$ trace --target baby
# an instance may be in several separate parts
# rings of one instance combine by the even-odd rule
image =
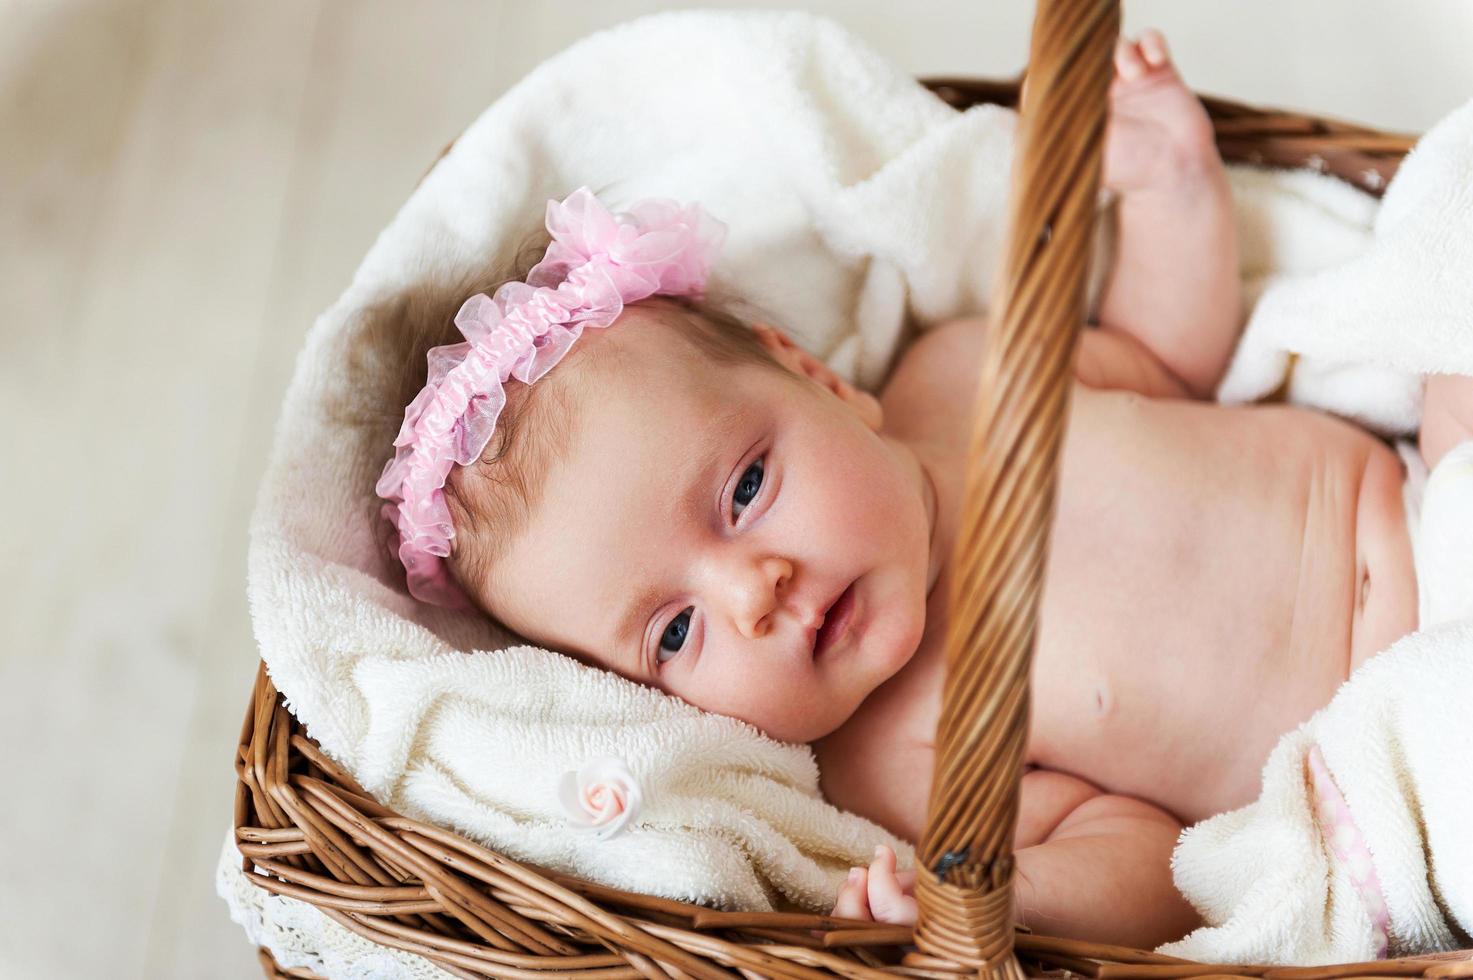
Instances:
[[[924,829],[942,684],[947,605],[984,319],[969,318],[931,328],[903,355],[878,399],[852,387],[770,324],[750,325],[694,298],[705,277],[701,254],[646,283],[618,270],[586,286],[631,295],[613,328],[547,333],[516,385],[465,388],[457,408],[437,400],[455,360],[431,357],[431,385],[413,402],[380,486],[417,597],[478,608],[524,637],[815,750],[827,799],[915,841]],[[1365,432],[1326,415],[1284,406],[1225,408],[1209,402],[1241,329],[1232,202],[1205,112],[1174,71],[1159,33],[1118,47],[1104,175],[1119,198],[1119,249],[1094,325],[1082,333],[1041,610],[1017,832],[1016,906],[1021,923],[1051,934],[1151,947],[1186,934],[1197,916],[1173,888],[1168,860],[1182,825],[1250,802],[1273,743],[1323,705],[1359,664],[1416,626],[1417,595],[1397,455]],[[884,849],[839,892],[835,915],[913,922],[912,880]],[[1473,429],[1473,380],[1437,377],[1428,384],[1421,449],[1430,465]],[[505,328],[482,295],[463,307],[459,321],[472,340]],[[540,269],[565,270],[578,261],[552,247]],[[442,409],[465,426],[426,436]]]

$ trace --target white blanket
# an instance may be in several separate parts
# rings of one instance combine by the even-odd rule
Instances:
[[[256,636],[273,680],[325,750],[383,802],[406,814],[438,823],[507,854],[617,887],[733,908],[766,909],[785,901],[827,911],[848,865],[867,862],[875,843],[889,842],[909,865],[910,844],[821,800],[811,749],[772,742],[750,727],[534,647],[516,646],[485,622],[413,603],[375,544],[373,484],[391,447],[365,444],[330,420],[328,406],[353,401],[340,364],[356,338],[354,314],[431,274],[482,266],[554,198],[587,183],[612,207],[651,194],[698,201],[729,226],[729,240],[713,271],[713,285],[760,304],[839,372],[874,390],[912,329],[984,310],[1003,237],[1003,203],[1014,116],[989,106],[958,114],[829,20],[794,12],[682,11],[651,16],[595,34],[541,65],[472,124],[380,235],[344,295],[313,326],[291,382],[251,528],[249,593]],[[1234,170],[1249,298],[1275,273],[1312,271],[1355,254],[1367,244],[1375,201],[1312,173],[1274,174]],[[603,841],[571,828],[558,804],[559,777],[605,754],[623,759],[643,788],[641,808],[624,834]],[[260,916],[292,900],[256,897],[248,907],[231,898],[236,916],[260,924]],[[222,864],[221,894],[236,895],[229,861]]]
[[[1373,959],[1378,944],[1371,917],[1343,862],[1333,858],[1315,823],[1315,801],[1306,780],[1306,756],[1316,742],[1368,847],[1389,915],[1390,955],[1464,948],[1473,929],[1473,540],[1473,443],[1449,452],[1428,479],[1414,546],[1422,608],[1421,629],[1363,665],[1324,709],[1278,743],[1264,769],[1262,796],[1248,806],[1187,829],[1172,859],[1176,881],[1208,924],[1163,952],[1213,962],[1317,964]],[[1420,375],[1425,372],[1473,374],[1473,107],[1472,101],[1442,121],[1420,141],[1387,190],[1371,246],[1351,261],[1314,275],[1282,281],[1263,294],[1237,355],[1238,381],[1248,380],[1248,366],[1265,368],[1260,379],[1237,390],[1247,395],[1276,386],[1287,351],[1304,354],[1307,376],[1290,387],[1393,431],[1411,432],[1420,416]]]
[[[1217,396],[1223,402],[1253,402],[1274,390],[1286,378],[1291,353],[1301,357],[1290,378],[1290,400],[1337,412],[1385,434],[1410,434],[1420,426],[1422,377],[1429,373],[1473,374],[1473,189],[1473,105],[1472,101],[1452,113],[1420,139],[1388,187],[1374,222],[1374,242],[1315,274],[1280,281],[1258,302]]]
[[[1338,693],[1331,706],[1279,742],[1265,767],[1263,795],[1253,805],[1204,821],[1185,832],[1172,861],[1177,883],[1209,923],[1184,939],[1161,947],[1160,952],[1208,962],[1298,964],[1361,962],[1376,958],[1376,939],[1372,919],[1351,878],[1352,870],[1329,853],[1315,821],[1316,802],[1307,786],[1305,759],[1317,742],[1371,852],[1390,917],[1391,956],[1466,948],[1473,925],[1473,838],[1468,825],[1473,799],[1473,767],[1468,766],[1470,706],[1473,700],[1473,624],[1464,619],[1414,634],[1365,664]]]

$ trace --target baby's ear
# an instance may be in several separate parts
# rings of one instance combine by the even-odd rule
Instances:
[[[778,362],[794,373],[808,378],[837,397],[854,411],[874,431],[880,430],[884,413],[878,401],[870,394],[854,387],[818,359],[798,345],[782,330],[765,323],[755,323],[752,328],[761,343]]]

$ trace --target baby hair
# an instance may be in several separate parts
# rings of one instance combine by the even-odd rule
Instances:
[[[452,467],[443,490],[456,532],[447,567],[456,583],[487,616],[498,621],[489,577],[501,555],[526,526],[551,467],[567,453],[577,429],[579,381],[587,381],[589,372],[609,367],[603,345],[574,345],[565,360],[532,385],[507,383],[506,400],[490,442],[473,465]],[[335,420],[366,429],[367,444],[381,445],[387,460],[407,406],[426,383],[426,353],[432,348],[462,341],[453,319],[465,300],[476,293],[491,295],[504,283],[523,280],[544,254],[552,239],[541,227],[522,238],[506,259],[456,277],[432,276],[367,310],[345,363],[356,394],[353,406],[341,406]],[[749,324],[775,321],[756,305],[709,288],[704,299],[659,295],[625,306],[659,316],[708,367],[753,365],[795,378],[764,347]],[[384,554],[394,556],[394,536],[388,522],[375,520]]]

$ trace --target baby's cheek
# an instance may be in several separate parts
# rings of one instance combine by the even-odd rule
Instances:
[[[840,725],[847,714],[840,692],[826,690],[823,682],[809,671],[795,672],[790,677],[770,678],[765,682],[747,684],[743,693],[751,706],[742,716],[772,738],[795,743],[809,742],[828,734]]]

